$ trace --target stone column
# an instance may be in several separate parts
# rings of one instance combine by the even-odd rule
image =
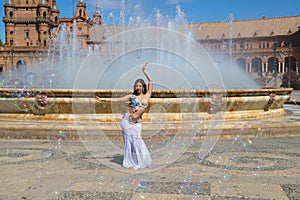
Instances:
[[[249,72],[252,72],[252,63],[250,61],[249,66]]]

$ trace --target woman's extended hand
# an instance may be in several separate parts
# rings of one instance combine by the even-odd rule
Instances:
[[[103,102],[107,101],[106,98],[101,98],[97,96],[95,96],[95,99],[101,102]]]
[[[147,62],[143,65],[142,70],[143,71],[147,70],[146,69],[147,64],[148,66],[148,62]]]
[[[153,86],[153,82],[151,77],[147,71],[146,72],[146,68],[148,64],[148,62],[147,62],[143,65],[142,70],[149,82],[148,86],[148,90],[147,93],[150,98],[151,95]]]

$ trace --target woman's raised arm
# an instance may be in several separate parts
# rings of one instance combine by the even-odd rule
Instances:
[[[148,84],[148,89],[147,93],[150,97],[151,96],[153,88],[153,81],[151,77],[147,71],[146,72],[146,68],[148,64],[148,62],[147,62],[143,65],[142,70],[146,77],[149,83]]]

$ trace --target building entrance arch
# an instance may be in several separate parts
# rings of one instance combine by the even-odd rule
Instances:
[[[236,61],[236,63],[240,69],[243,69],[241,70],[246,71],[246,63],[245,59],[241,58],[238,58]]]
[[[26,70],[27,66],[26,61],[25,62],[22,58],[22,60],[18,60],[16,64],[17,71],[18,71],[22,72]]]

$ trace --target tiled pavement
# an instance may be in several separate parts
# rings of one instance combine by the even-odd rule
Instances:
[[[160,167],[156,168],[157,163],[150,169],[138,171],[124,170],[121,166],[122,155],[113,148],[107,153],[97,154],[88,150],[81,141],[20,140],[0,140],[0,199],[140,199],[223,199],[227,200],[244,199],[250,200],[285,199],[300,199],[300,136],[286,137],[266,137],[246,138],[238,137],[228,139],[220,138],[205,158],[199,158],[202,141],[196,139],[193,144],[181,154],[179,158],[169,163],[161,163]],[[112,141],[117,146],[121,145],[119,141]]]
[[[111,140],[109,144],[88,142],[77,140],[70,140],[64,137],[51,138],[47,140],[11,139],[0,139],[0,200],[32,199],[174,199],[251,200],[268,200],[272,199],[287,200],[295,200],[300,199],[300,135],[288,136],[266,137],[260,132],[276,130],[268,128],[272,120],[264,122],[256,122],[267,126],[257,129],[257,134],[249,136],[242,135],[245,130],[238,131],[231,138],[195,138],[190,145],[184,146],[185,140],[180,140],[172,143],[172,140],[158,140],[152,141],[144,139],[153,156],[153,165],[149,169],[137,171],[127,170],[121,167],[122,157],[122,140]],[[300,106],[291,97],[292,104],[285,105],[288,114],[283,119],[273,119],[284,125],[300,121]],[[285,132],[285,126],[277,127],[276,132]],[[154,155],[165,158],[156,160]]]

